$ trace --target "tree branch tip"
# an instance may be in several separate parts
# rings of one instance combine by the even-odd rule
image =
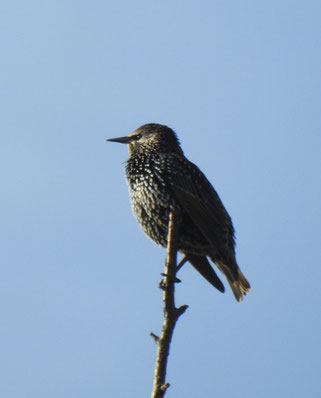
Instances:
[[[170,387],[170,383],[167,383],[163,384],[160,388],[160,390],[164,392]]]
[[[180,306],[178,309],[177,307],[178,316],[182,315],[187,309],[189,306],[187,305],[184,305]]]
[[[171,384],[165,382],[166,376],[167,362],[172,338],[177,319],[185,312],[188,307],[187,305],[183,305],[178,308],[175,305],[175,283],[182,282],[176,277],[177,267],[177,249],[176,244],[178,228],[178,222],[173,211],[171,211],[169,215],[167,250],[166,260],[164,265],[165,271],[162,275],[163,278],[158,286],[163,292],[163,299],[164,305],[163,309],[164,315],[164,319],[160,338],[153,333],[150,333],[157,345],[156,361],[155,364],[152,398],[162,398]],[[186,260],[180,262],[180,267],[188,260]]]
[[[165,282],[163,278],[159,283],[158,288],[162,290],[163,291],[165,291],[167,288],[167,284],[166,286]]]
[[[159,336],[156,335],[152,332],[150,332],[150,336],[153,338],[155,343],[157,344],[159,340]]]

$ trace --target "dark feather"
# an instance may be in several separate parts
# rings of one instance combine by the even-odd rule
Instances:
[[[224,293],[225,289],[224,286],[205,256],[200,256],[191,254],[187,254],[183,253],[191,265],[210,283],[216,288],[223,293]]]
[[[178,173],[171,173],[170,177],[171,187],[179,202],[201,232],[215,251],[215,256],[219,256],[224,259],[234,260],[234,230],[232,222],[217,193],[200,170],[192,163],[188,161],[188,167]],[[194,182],[193,175],[195,175],[196,183]]]

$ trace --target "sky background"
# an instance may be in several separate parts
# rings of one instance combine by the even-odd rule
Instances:
[[[1,0],[0,9],[0,127],[1,135],[0,158],[1,209],[0,238],[0,396],[4,398],[62,398],[149,397],[151,392],[156,347],[149,333],[159,334],[162,322],[162,294],[158,287],[166,253],[143,235],[131,213],[127,188],[124,177],[125,146],[105,142],[106,138],[126,135],[142,124],[152,122],[167,124],[178,133],[186,156],[200,167],[216,188],[233,219],[237,234],[237,259],[253,288],[242,304],[237,304],[228,288],[224,295],[215,290],[188,265],[180,272],[181,284],[177,286],[177,305],[188,304],[189,308],[177,324],[170,357],[167,379],[171,384],[167,397],[276,398],[321,397],[321,254],[320,245],[321,55],[321,1],[199,1],[179,0],[84,1],[80,0],[30,1]]]

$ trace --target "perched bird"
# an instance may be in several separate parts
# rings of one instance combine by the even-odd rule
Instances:
[[[200,169],[185,157],[176,134],[172,129],[164,125],[151,123],[143,125],[127,136],[109,139],[107,141],[123,143],[128,145],[129,153],[129,158],[126,164],[126,174],[131,200],[132,210],[145,234],[157,244],[166,247],[167,243],[169,216],[170,212],[176,212],[178,219],[177,246],[179,251],[196,270],[209,282],[220,291],[224,293],[224,286],[209,262],[208,257],[225,276],[237,301],[241,301],[243,297],[250,289],[250,284],[242,273],[237,264],[235,256],[235,247],[234,230],[231,219],[215,190]]]

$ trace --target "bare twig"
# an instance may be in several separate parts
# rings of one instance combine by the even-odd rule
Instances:
[[[165,396],[166,391],[170,384],[165,381],[170,345],[176,323],[179,317],[184,313],[188,306],[184,305],[178,308],[175,307],[175,285],[177,268],[176,263],[176,258],[177,254],[176,243],[177,221],[175,219],[175,214],[171,212],[169,219],[168,243],[167,250],[167,256],[165,264],[165,276],[162,282],[164,309],[164,319],[161,334],[159,338],[155,340],[157,344],[157,350],[154,374],[154,383],[151,398],[161,398]]]

